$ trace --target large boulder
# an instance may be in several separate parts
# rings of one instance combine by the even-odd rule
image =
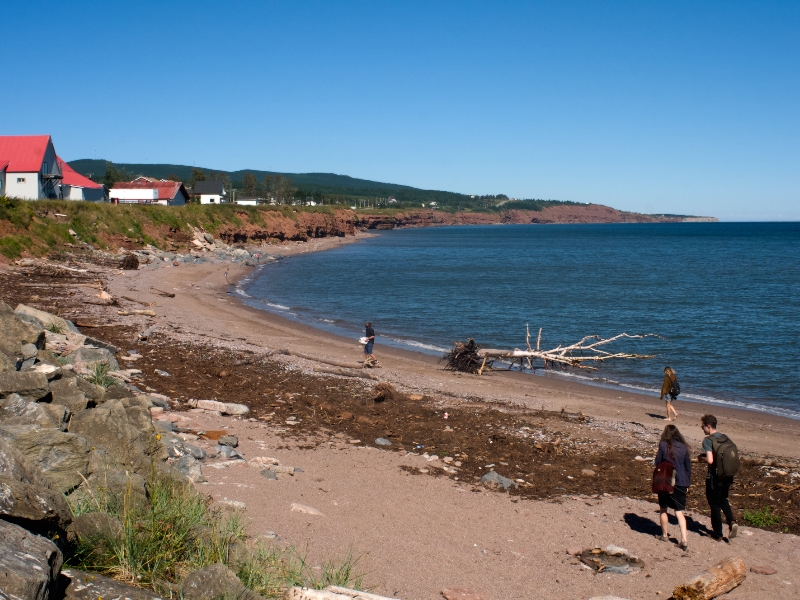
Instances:
[[[14,522],[31,530],[43,533],[63,533],[72,521],[73,517],[65,498],[60,492],[7,478],[0,477],[0,518]]]
[[[37,372],[25,372],[7,371],[0,373],[0,397],[4,397],[15,393],[20,395],[27,401],[33,402],[48,399],[50,392],[47,376],[43,373]]]
[[[44,329],[53,330],[58,330],[57,333],[65,334],[69,332],[80,333],[78,329],[72,322],[47,312],[20,303],[13,311],[19,315],[24,315],[34,318],[41,324]]]
[[[88,346],[81,346],[63,358],[68,363],[74,364],[77,371],[84,371],[93,369],[98,365],[107,365],[110,370],[118,370],[119,366],[113,354],[108,350],[104,348],[95,348]]]
[[[185,600],[215,600],[219,598],[235,598],[239,600],[259,600],[261,596],[245,588],[234,572],[223,564],[217,563],[190,573],[185,579],[182,588],[182,595]]]
[[[51,382],[51,392],[53,395],[53,402],[61,403],[58,397],[71,396],[80,393],[84,394],[88,401],[88,407],[92,407],[105,401],[105,388],[91,383],[71,371],[65,371],[62,377],[58,380]]]
[[[66,586],[63,595],[64,600],[162,600],[150,590],[130,586],[101,575],[83,572],[76,569],[65,569],[62,573],[62,579],[66,579]]]
[[[18,600],[46,600],[56,596],[57,580],[64,557],[54,543],[43,537],[36,535],[17,525],[0,520],[0,597]]]
[[[11,371],[16,371],[16,359],[11,357],[0,351],[0,373]]]
[[[45,342],[45,334],[43,329],[25,322],[18,318],[10,306],[0,300],[0,352],[12,360],[21,355],[21,349],[24,344],[32,343],[39,349],[44,348]]]
[[[85,394],[80,387],[79,382],[84,380],[78,377],[63,377],[50,383],[50,391],[52,395],[52,402],[66,406],[73,412],[77,412],[84,409],[95,406],[96,402]]]
[[[2,435],[0,435],[0,477],[22,482],[41,487],[52,488],[52,482],[43,472],[34,465],[7,439]]]
[[[84,437],[96,448],[101,448],[107,453],[108,467],[123,470],[130,470],[142,474],[148,474],[153,460],[166,461],[166,453],[153,426],[149,411],[137,403],[126,406],[125,402],[135,403],[135,399],[110,400],[91,410],[82,411],[74,415],[71,421],[69,431]]]
[[[18,394],[14,393],[4,398],[0,398],[0,424],[7,426],[30,424],[38,425],[44,428],[53,428],[60,429],[62,423],[56,412],[49,410],[49,403],[28,402]]]
[[[4,437],[12,443],[22,455],[26,456],[31,463],[46,474],[57,490],[65,493],[80,485],[86,475],[91,447],[86,439],[73,433],[67,433],[53,429],[44,429],[35,425],[21,425],[9,427],[0,426],[0,438]]]
[[[77,538],[81,542],[101,541],[110,538],[118,538],[122,536],[123,530],[123,526],[119,519],[105,512],[89,512],[74,518],[73,522],[69,527],[69,533]]]
[[[113,510],[121,508],[123,502],[145,505],[147,501],[146,483],[144,477],[136,473],[126,472],[114,469],[102,469],[90,474],[87,480],[68,497],[75,504],[79,505],[85,503],[96,507],[98,503],[104,509]]]

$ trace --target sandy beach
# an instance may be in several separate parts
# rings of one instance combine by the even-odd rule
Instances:
[[[768,531],[743,525],[740,537],[727,543],[712,542],[702,485],[704,467],[695,464],[689,506],[689,554],[682,553],[674,542],[677,528],[672,518],[673,544],[658,541],[657,510],[648,482],[658,438],[665,424],[663,403],[654,397],[591,386],[560,378],[499,371],[479,377],[444,371],[434,356],[375,345],[382,368],[368,370],[374,381],[323,373],[329,361],[357,367],[363,353],[358,343],[242,304],[235,293],[235,282],[253,273],[253,268],[219,262],[176,266],[162,260],[133,271],[107,271],[104,281],[120,307],[79,304],[80,290],[67,307],[56,297],[31,296],[37,287],[8,286],[5,300],[61,307],[62,315],[94,327],[91,334],[120,346],[121,365],[143,371],[133,384],[174,398],[175,410],[153,412],[156,419],[169,420],[189,432],[223,431],[239,436],[239,451],[246,460],[266,456],[301,470],[270,480],[246,464],[225,468],[203,467],[206,482],[197,487],[217,502],[243,502],[249,532],[298,548],[316,571],[328,559],[354,552],[367,586],[376,593],[404,599],[440,599],[444,590],[458,587],[473,595],[452,596],[465,599],[524,598],[569,599],[610,595],[628,599],[669,598],[671,590],[727,556],[741,556],[749,567],[769,565],[778,571],[770,576],[753,573],[726,598],[800,597],[800,582],[794,569],[800,555],[794,512],[788,511],[781,526]],[[744,468],[730,499],[738,513],[745,506],[795,502],[791,493],[777,493],[774,482],[794,483],[798,472],[800,422],[762,413],[678,401],[679,425],[692,448],[700,448],[699,416],[710,411],[753,463]],[[603,548],[612,543],[643,559],[645,568],[631,575],[594,573],[567,552],[570,547]],[[248,404],[249,419],[218,416],[190,407],[189,399],[214,399]],[[271,246],[267,252],[287,256],[358,241],[332,238]],[[403,395],[381,403],[371,401],[375,380],[391,383]],[[481,475],[494,470],[515,480],[509,490],[480,483]],[[118,316],[117,310],[146,304],[158,316]],[[188,438],[214,455],[214,442],[187,432]],[[136,343],[136,332],[151,330],[147,343]],[[135,347],[140,358],[125,362],[124,354]],[[391,447],[376,445],[377,437],[390,439]]]

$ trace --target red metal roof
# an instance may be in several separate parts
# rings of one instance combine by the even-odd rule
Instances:
[[[130,182],[119,182],[115,183],[112,189],[158,189],[158,200],[173,200],[179,193],[183,194],[185,198],[188,198],[188,194],[183,186],[182,182],[168,181],[156,181],[152,182],[140,179]]]
[[[38,135],[36,136],[0,136],[0,162],[9,161],[7,172],[40,172],[48,145],[51,139],[50,135]]]
[[[57,161],[61,169],[63,177],[62,184],[66,184],[71,186],[95,189],[103,188],[102,184],[97,183],[73,170],[67,163],[57,156]]]

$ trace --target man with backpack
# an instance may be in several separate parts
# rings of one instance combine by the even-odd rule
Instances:
[[[706,436],[703,441],[701,460],[705,460],[708,464],[708,471],[706,481],[706,497],[710,508],[713,533],[711,537],[717,541],[724,541],[721,512],[724,512],[729,528],[729,539],[735,538],[738,534],[738,526],[734,518],[732,509],[728,500],[729,490],[739,466],[739,456],[737,447],[727,436],[716,430],[717,420],[713,415],[707,414],[701,418],[701,427]]]

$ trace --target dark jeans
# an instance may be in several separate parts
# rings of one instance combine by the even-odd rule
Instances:
[[[721,513],[724,512],[728,524],[732,523],[734,519],[732,510],[728,500],[729,489],[733,481],[733,477],[725,478],[714,477],[706,479],[706,497],[710,508],[712,529],[715,536],[723,537],[723,527]]]

